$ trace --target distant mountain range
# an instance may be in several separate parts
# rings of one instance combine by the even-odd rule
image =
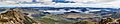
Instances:
[[[11,9],[18,8],[25,9],[27,9],[23,11],[33,12],[37,11],[35,12],[40,11],[47,12],[55,14],[60,14],[65,12],[69,12],[73,11],[83,13],[101,13],[99,14],[103,13],[102,14],[113,12],[118,12],[120,9],[120,8],[98,8],[86,7],[57,7],[59,8],[53,7],[13,7],[15,8],[10,8]],[[0,11],[5,11],[5,9],[4,9],[0,9]],[[34,9],[35,10],[33,10],[30,9]],[[9,9],[9,8],[5,8],[8,9]],[[30,11],[28,10],[32,10],[31,11]],[[2,8],[3,8],[3,7],[2,6]]]
[[[119,11],[120,9],[120,8],[99,8],[87,7],[10,7],[12,8],[16,8],[29,9],[30,8],[38,10],[60,10],[60,9],[68,11],[66,10],[73,10],[86,11],[102,11],[100,10],[105,11]],[[11,8],[9,7],[0,7],[1,8]]]

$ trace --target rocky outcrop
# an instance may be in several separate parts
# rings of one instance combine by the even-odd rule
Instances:
[[[37,22],[28,17],[27,16],[26,14],[19,12],[21,11],[10,10],[4,13],[1,13],[0,16],[0,24],[37,24]]]
[[[120,18],[104,18],[106,19],[100,19],[102,20],[98,23],[101,24],[120,24]]]

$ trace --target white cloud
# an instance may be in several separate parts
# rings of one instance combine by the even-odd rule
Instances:
[[[84,1],[86,1],[87,2],[87,0],[84,0],[84,1],[83,0],[66,0],[66,1],[76,1],[77,2],[78,1],[78,3],[56,3],[56,5],[55,5],[57,7],[59,6],[59,7],[100,7],[100,8],[120,8],[120,0],[90,0],[91,1],[94,1],[90,3],[93,3],[93,4],[85,3]],[[88,1],[89,2],[89,1]],[[81,3],[82,2],[82,3]],[[84,2],[84,3],[83,3]]]
[[[44,0],[43,2],[46,2],[46,4],[48,4],[48,5],[41,4],[40,6],[39,4],[22,4],[22,5],[15,5],[13,7],[17,7],[18,6],[18,7],[32,7],[33,6],[33,7],[45,7],[45,6],[49,6],[49,7],[100,7],[101,8],[101,7],[108,8],[109,7],[109,8],[120,8],[120,0],[66,0],[66,1],[73,1],[78,3],[53,3],[53,2],[51,2],[51,0],[46,1]],[[3,7],[4,6],[7,7],[7,5],[0,6],[0,7]],[[12,5],[9,5],[8,7]],[[53,3],[53,6],[52,3]],[[49,4],[51,4],[49,5]],[[90,2],[90,3],[89,3]],[[93,3],[93,4],[92,3]]]
[[[78,3],[88,3],[86,4],[93,3],[98,3],[109,2],[116,1],[114,0],[65,0],[68,1],[72,1]]]

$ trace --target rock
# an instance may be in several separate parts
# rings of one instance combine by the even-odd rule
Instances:
[[[11,10],[8,11],[4,13],[1,13],[0,16],[0,24],[35,24],[33,23],[37,24],[37,22],[28,17],[26,17],[28,16],[23,13],[19,11]]]

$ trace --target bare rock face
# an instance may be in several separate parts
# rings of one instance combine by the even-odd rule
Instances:
[[[25,15],[26,14],[19,12],[21,11],[10,10],[4,13],[1,13],[0,16],[0,24],[37,24],[35,21]]]

